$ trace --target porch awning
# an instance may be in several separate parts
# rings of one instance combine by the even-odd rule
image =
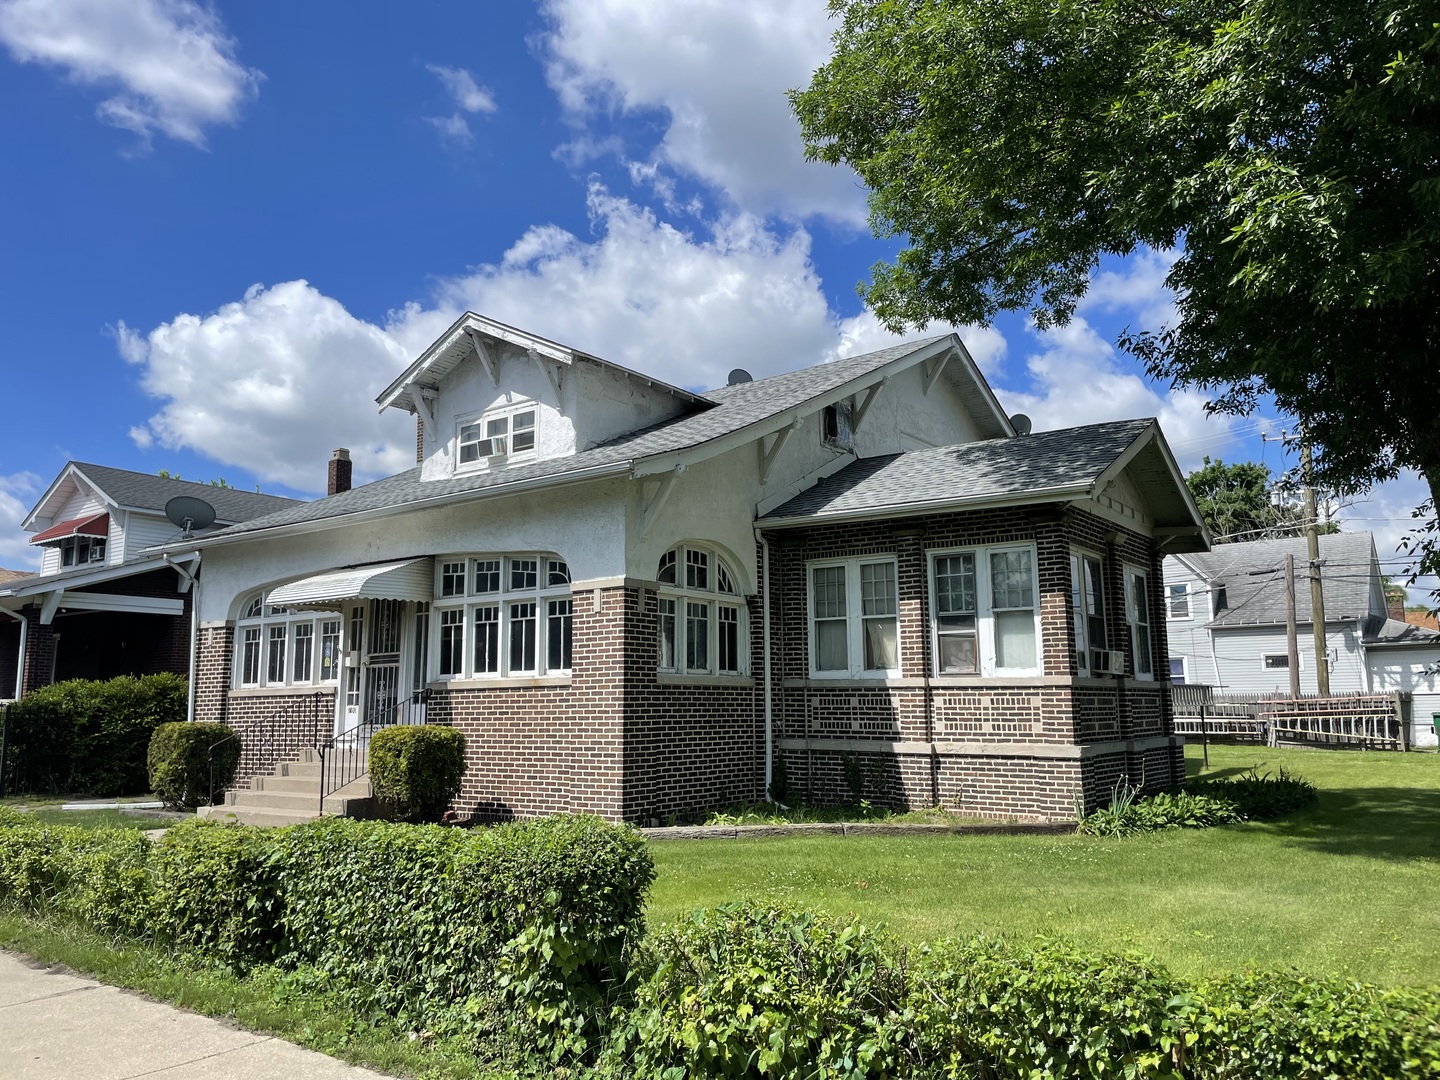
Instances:
[[[429,602],[434,596],[433,561],[429,556],[403,561],[334,570],[277,587],[269,595],[267,603],[277,606],[305,606],[354,599],[389,599]]]
[[[107,538],[109,530],[109,515],[107,511],[89,516],[60,522],[30,537],[29,542],[35,544],[54,542],[79,535]]]

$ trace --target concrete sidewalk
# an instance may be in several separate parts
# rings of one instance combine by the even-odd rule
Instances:
[[[383,1074],[357,1068],[275,1038],[250,1032],[84,978],[34,965],[11,954],[0,952],[0,1080],[257,1080],[389,1080]]]

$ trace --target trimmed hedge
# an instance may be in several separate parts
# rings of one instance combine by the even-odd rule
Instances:
[[[372,791],[385,816],[420,823],[435,823],[460,790],[465,767],[465,743],[463,735],[453,728],[436,725],[397,725],[380,729],[371,736],[368,752],[368,766]]]
[[[185,678],[170,673],[137,677],[125,676],[105,681],[71,680],[38,689],[10,707],[9,766],[12,770],[12,790],[35,793],[67,793],[112,796],[147,792],[147,752],[153,730],[162,723],[186,719],[188,688]]]
[[[729,1077],[955,1080],[1108,1080],[1112,1077],[1235,1080],[1283,1077],[1304,1080],[1391,1080],[1440,1076],[1440,989],[1383,989],[1339,979],[1268,973],[1190,985],[1143,957],[1082,953],[1057,942],[1028,948],[983,938],[912,949],[855,923],[784,907],[741,905],[696,914],[690,922],[653,934],[637,957],[628,1009],[618,1010],[598,1073],[611,1080],[640,1075],[675,1080]]]
[[[599,1045],[615,988],[623,984],[628,944],[643,933],[644,901],[655,872],[643,840],[635,830],[585,817],[560,817],[471,831],[327,818],[305,825],[270,830],[194,821],[174,827],[153,848],[137,832],[42,825],[26,815],[0,810],[0,905],[79,919],[96,928],[235,967],[273,964],[324,984],[364,1011],[392,1016],[418,1030],[469,1036],[492,1054],[569,1062],[592,1054]]]
[[[183,721],[159,725],[152,734],[147,753],[149,788],[168,806],[175,809],[191,809],[210,803],[212,790],[217,796],[232,784],[243,748],[233,729],[224,724],[209,722],[189,723]]]

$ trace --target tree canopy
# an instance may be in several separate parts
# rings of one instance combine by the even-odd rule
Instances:
[[[1270,469],[1262,463],[1244,462],[1229,464],[1206,457],[1202,467],[1189,474],[1186,480],[1204,521],[1216,542],[1245,541],[1298,535],[1298,526],[1303,523],[1304,515],[1300,507],[1289,503],[1273,501],[1271,495],[1274,484]]]
[[[862,292],[878,317],[893,330],[939,320],[989,322],[999,310],[1031,310],[1042,326],[1070,317],[1102,255],[1125,255],[1143,247],[1177,252],[1168,280],[1179,296],[1177,325],[1121,337],[1155,376],[1208,391],[1217,410],[1246,413],[1265,395],[1303,423],[1316,451],[1317,478],[1332,490],[1355,490],[1415,467],[1440,495],[1440,4],[1435,0],[1183,0],[1155,7],[1122,0],[832,0],[835,54],[792,99],[810,158],[851,165],[869,187],[872,230],[904,243],[894,263],[876,265]]]

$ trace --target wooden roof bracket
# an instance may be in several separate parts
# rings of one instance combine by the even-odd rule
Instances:
[[[545,377],[553,390],[558,407],[561,401],[561,386],[558,372],[551,367],[551,363],[534,349],[530,349],[526,352]]]
[[[466,327],[465,331],[482,365],[491,379],[493,385],[498,389],[499,385],[499,357],[492,354],[479,332],[472,328]]]
[[[794,432],[803,425],[804,416],[796,416],[792,423],[776,432],[767,451],[763,437],[756,441],[760,456],[759,482],[762,486],[767,483],[775,462]]]
[[[852,406],[851,427],[852,433],[857,432],[881,391],[889,381],[890,377],[887,375],[868,389],[863,400],[856,403],[858,395],[852,398]]]
[[[925,381],[923,393],[927,397],[935,385],[943,371],[954,350],[947,349],[929,362],[924,374]]]
[[[672,472],[664,476],[656,490],[645,503],[642,510],[641,533],[642,538],[648,534],[678,479],[686,471],[687,465],[677,464]]]

